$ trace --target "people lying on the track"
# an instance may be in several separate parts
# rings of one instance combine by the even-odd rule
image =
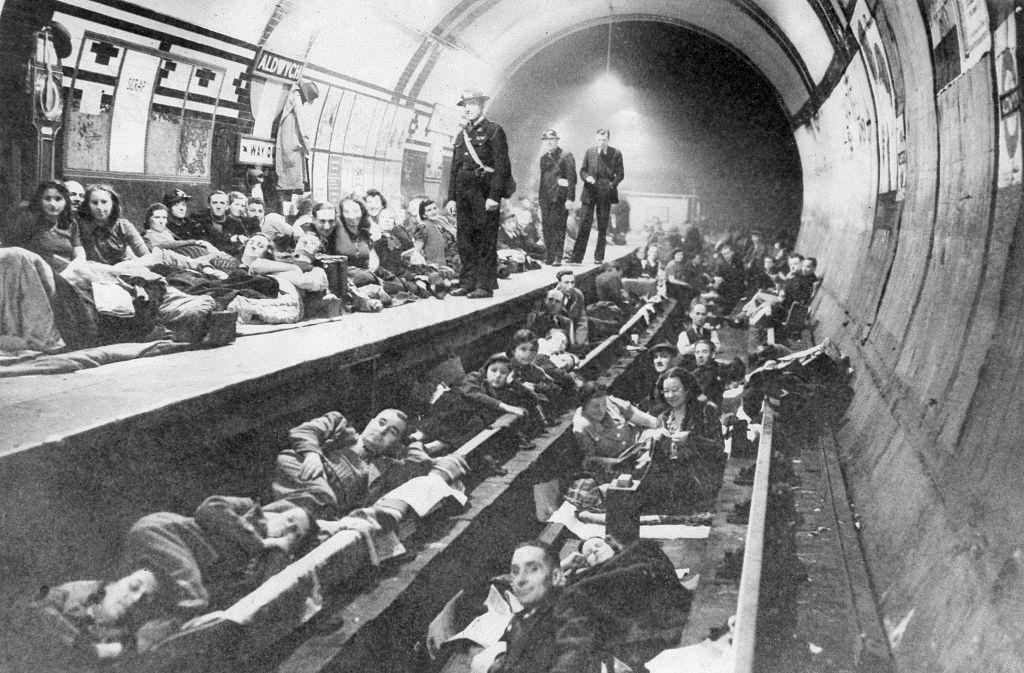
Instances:
[[[645,245],[634,249],[632,253],[623,260],[622,269],[622,277],[625,279],[635,279],[639,278],[643,275],[643,265],[646,260],[647,252],[649,246]]]
[[[501,639],[475,656],[470,669],[474,673],[596,673],[601,670],[602,648],[596,616],[570,602],[562,604],[564,576],[557,553],[547,543],[531,540],[519,544],[513,553],[510,565],[510,573],[513,592],[522,609],[514,614]]]
[[[82,242],[79,227],[68,190],[63,183],[55,181],[42,181],[27,206],[0,223],[0,245],[21,247],[39,255],[58,273],[72,260],[85,260],[86,254]]]
[[[778,279],[774,271],[774,261],[772,257],[766,255],[761,258],[760,264],[748,266],[746,281],[746,297],[752,297],[762,291],[770,291],[775,289]]]
[[[714,357],[718,347],[711,340],[701,339],[696,342],[693,353],[695,362],[689,370],[697,380],[703,393],[703,397],[720,410],[726,386],[725,374],[721,365]]]
[[[492,673],[518,671],[580,671],[619,670],[622,663],[631,670],[642,670],[643,664],[658,652],[677,643],[689,613],[693,594],[678,582],[673,564],[655,541],[641,540],[622,546],[612,540],[589,539],[580,544],[588,553],[587,568],[568,577],[553,549],[542,541],[521,542],[513,553],[508,580],[514,596],[522,609],[513,614],[500,640],[475,655],[471,670]]]
[[[579,364],[579,357],[568,351],[569,337],[563,329],[555,328],[549,328],[546,337],[538,339],[538,354],[535,363],[551,375],[555,372],[566,374],[573,372]]]
[[[757,272],[763,268],[763,258],[769,255],[769,249],[764,236],[761,232],[757,231],[750,232],[746,246],[741,250],[741,254],[745,268],[749,271]]]
[[[556,288],[562,292],[564,300],[564,313],[570,320],[573,326],[573,331],[569,333],[573,346],[585,346],[589,340],[587,315],[586,310],[586,301],[582,292],[576,286],[576,278],[573,269],[561,269],[556,274]]]
[[[713,279],[712,286],[717,296],[715,300],[716,308],[719,315],[723,315],[731,311],[744,294],[745,286],[745,274],[742,261],[730,243],[725,243],[720,249],[712,271]]]
[[[143,239],[152,250],[158,249],[173,250],[180,254],[194,258],[219,252],[213,244],[204,239],[181,239],[168,227],[169,209],[165,204],[157,202],[148,206],[143,219],[144,227]]]
[[[629,296],[624,289],[620,272],[617,263],[605,262],[595,282],[598,300],[586,307],[588,327],[588,338],[595,343],[599,343],[609,337],[617,334],[633,312],[633,306]]]
[[[202,502],[191,517],[164,511],[142,517],[129,529],[110,579],[74,581],[49,589],[34,605],[35,611],[52,622],[63,646],[74,646],[100,659],[115,658],[134,651],[145,652],[178,629],[187,621],[210,610],[224,608],[286,566],[292,558],[316,543],[317,526],[304,495],[296,493],[293,500],[279,500],[262,507],[249,497],[212,496]]]
[[[513,379],[521,383],[525,388],[539,397],[542,410],[547,418],[554,418],[568,407],[577,390],[576,379],[566,373],[554,368],[547,372],[536,363],[538,354],[539,340],[531,330],[519,330],[513,334],[511,345],[508,352],[513,370]]]
[[[547,334],[554,329],[561,330],[568,338],[570,343],[569,348],[574,349],[576,342],[574,338],[575,326],[564,310],[564,300],[565,296],[562,291],[557,288],[553,288],[546,293],[544,299],[539,306],[535,306],[528,314],[524,327],[538,334]]]
[[[650,353],[653,376],[649,379],[645,379],[642,385],[652,385],[649,390],[638,391],[641,401],[637,404],[641,410],[656,417],[667,408],[663,395],[661,377],[671,368],[677,366],[679,359],[677,346],[668,342],[662,342],[651,347]]]
[[[666,264],[664,269],[667,295],[671,298],[683,301],[688,301],[698,294],[704,285],[702,281],[694,277],[693,269],[695,268],[693,262],[687,262],[684,251],[678,248],[672,251],[671,260]]]
[[[776,274],[788,272],[787,259],[789,254],[789,250],[783,241],[777,240],[770,246],[769,253],[773,258],[774,262],[774,270]]]
[[[525,419],[528,427],[542,427],[544,419],[540,412],[538,396],[514,378],[511,359],[503,353],[496,353],[488,358],[483,367],[478,371],[468,373],[461,383],[459,389],[461,395],[479,409],[502,414],[510,413]]]
[[[708,324],[708,307],[701,299],[694,299],[690,306],[689,315],[689,320],[684,330],[680,332],[677,341],[677,349],[683,361],[690,363],[694,361],[694,347],[698,340],[708,340],[714,343],[716,350],[721,347],[717,330],[712,329]]]
[[[638,297],[647,297],[656,294],[658,287],[658,279],[660,268],[657,246],[653,244],[648,244],[639,248],[623,262],[622,285],[629,294]]]
[[[611,536],[582,539],[576,551],[566,556],[561,565],[566,576],[567,592],[581,605],[594,608],[601,623],[609,625],[601,629],[606,651],[635,671],[643,670],[643,664],[664,649],[676,646],[690,611],[693,595],[677,578],[674,566],[657,541],[641,539],[624,546]]]
[[[624,311],[628,311],[631,305],[631,298],[624,288],[622,265],[619,261],[614,262],[605,262],[595,280],[595,289],[598,301],[613,303]]]
[[[679,367],[668,370],[662,377],[662,390],[668,409],[659,416],[660,436],[668,440],[667,455],[655,454],[658,480],[649,489],[648,498],[650,502],[661,503],[666,511],[710,510],[721,484],[725,460],[724,443],[718,410],[710,404],[701,400],[702,391],[696,377]]]
[[[798,303],[806,307],[809,306],[819,280],[815,274],[817,261],[813,258],[805,258],[795,253],[790,256],[790,271],[777,294],[765,291],[759,292],[744,306],[740,320],[745,317],[751,325],[777,326],[783,322],[794,304]]]
[[[756,421],[760,418],[762,402],[767,401],[780,415],[792,417],[801,413],[806,405],[813,404],[832,417],[839,417],[852,398],[853,390],[848,384],[849,360],[827,338],[822,344],[796,353],[780,345],[766,345],[759,348],[751,355],[751,369],[744,389],[743,409],[747,416]]]
[[[502,221],[498,234],[498,250],[517,250],[537,259],[543,259],[546,253],[544,246],[533,241],[522,232],[516,214],[510,212]]]
[[[685,226],[685,230],[680,247],[682,248],[687,258],[691,259],[704,250],[704,237],[698,224],[688,222]]]
[[[623,472],[637,468],[638,464],[648,460],[651,440],[658,435],[659,422],[656,417],[642,411],[629,402],[610,395],[606,386],[597,382],[586,382],[579,392],[580,405],[573,417],[572,425],[574,438],[583,458],[581,469],[594,475],[600,483],[606,483]]]
[[[371,505],[380,497],[410,479],[428,474],[436,462],[420,448],[406,445],[407,415],[397,409],[384,409],[369,421],[360,433],[336,410],[295,427],[290,432],[290,447],[278,453],[272,490],[275,497],[280,498],[296,492],[307,492],[316,504],[314,513],[318,518],[333,519],[343,516],[354,509]]]
[[[489,357],[480,370],[468,373],[456,388],[441,387],[433,401],[429,412],[422,421],[416,439],[423,441],[432,453],[449,451],[459,447],[503,415],[510,413],[524,420],[521,426],[525,432],[542,427],[545,420],[539,406],[539,397],[512,378],[512,360],[502,352]]]

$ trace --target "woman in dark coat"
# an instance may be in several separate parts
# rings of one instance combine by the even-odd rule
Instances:
[[[689,373],[678,367],[670,370],[661,377],[663,394],[668,408],[658,417],[663,439],[656,451],[652,475],[657,478],[656,488],[650,488],[649,503],[665,513],[675,513],[706,510],[712,506],[721,484],[725,461],[724,442],[717,409],[701,399],[702,391],[699,382]]]

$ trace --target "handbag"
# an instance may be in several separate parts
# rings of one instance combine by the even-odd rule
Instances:
[[[470,140],[467,132],[464,128],[463,133],[463,139],[470,156],[482,171],[487,174],[491,174],[495,172],[494,167],[485,166],[481,160]],[[517,189],[517,185],[513,177],[510,173],[503,187],[502,198],[509,198],[514,195]]]

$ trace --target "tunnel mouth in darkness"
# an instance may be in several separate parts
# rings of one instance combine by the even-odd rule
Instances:
[[[626,177],[621,186],[626,191],[672,194],[696,194],[702,201],[704,232],[717,237],[728,231],[760,231],[792,243],[797,238],[802,204],[802,172],[789,118],[777,94],[765,76],[736,51],[717,40],[681,26],[657,21],[624,20],[612,23],[610,56],[608,22],[574,31],[557,38],[514,67],[487,114],[503,124],[508,134],[513,170],[522,192],[536,193],[539,177],[540,135],[547,128],[557,129],[561,147],[574,153],[578,165],[586,148],[593,144],[596,128],[611,130],[611,145],[623,151]]]

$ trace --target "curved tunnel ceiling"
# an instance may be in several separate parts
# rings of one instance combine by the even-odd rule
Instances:
[[[735,48],[767,77],[779,94],[789,114],[796,114],[811,96],[816,86],[824,79],[837,52],[825,5],[789,0],[622,0],[612,3],[601,0],[582,0],[554,5],[544,0],[502,2],[495,0],[465,0],[449,3],[450,8],[433,26],[405,68],[395,88],[413,97],[442,101],[465,86],[465,81],[453,81],[456,77],[493,91],[506,76],[535,52],[568,33],[608,21],[643,20],[669,22],[715,38]]]

